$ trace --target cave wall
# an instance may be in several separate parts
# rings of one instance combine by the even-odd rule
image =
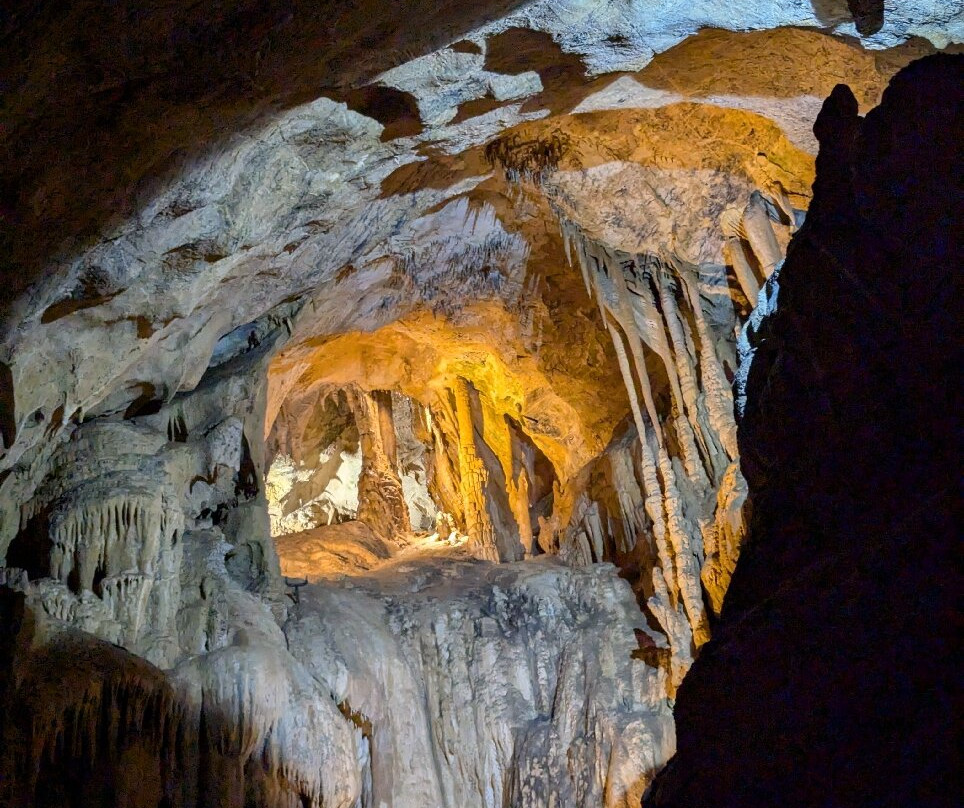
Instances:
[[[94,418],[75,426],[69,441],[54,447],[43,482],[21,507],[22,521],[0,571],[5,601],[4,687],[0,704],[3,778],[0,801],[9,806],[158,805],[350,805],[361,786],[355,761],[358,734],[328,694],[289,653],[279,624],[288,613],[275,548],[270,540],[264,477],[263,427],[266,403],[266,365],[278,341],[287,338],[287,329],[276,321],[257,344],[223,345],[216,361],[191,392],[112,418]]]
[[[767,285],[764,309],[748,329],[740,431],[741,462],[749,484],[753,519],[714,635],[684,681],[677,700],[678,753],[657,781],[644,805],[956,805],[955,773],[959,763],[955,738],[959,639],[953,628],[961,604],[955,511],[960,492],[960,277],[954,269],[962,244],[960,169],[962,56],[933,56],[914,63],[896,76],[879,106],[861,118],[850,90],[839,85],[825,104],[813,129],[820,141],[813,205],[779,272]]]
[[[548,556],[534,562],[493,564],[468,560],[407,563],[404,576],[355,578],[351,586],[316,589],[302,619],[290,621],[287,628],[295,653],[315,676],[330,684],[334,697],[366,727],[371,756],[367,771],[375,801],[398,806],[444,805],[486,808],[508,805],[634,806],[673,745],[672,715],[665,698],[666,671],[634,660],[635,631],[646,631],[631,589],[608,564],[574,569]]]

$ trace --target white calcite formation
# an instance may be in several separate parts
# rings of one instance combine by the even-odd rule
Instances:
[[[769,185],[772,197],[750,187],[744,179],[718,171],[685,171],[673,166],[646,168],[618,161],[578,172],[560,170],[558,164],[565,159],[566,144],[538,146],[509,139],[494,152],[512,180],[530,185],[530,193],[545,194],[561,228],[567,261],[577,268],[609,334],[627,394],[638,443],[633,452],[619,443],[603,454],[610,470],[607,496],[616,498],[607,511],[622,523],[616,552],[630,555],[645,534],[650,538],[644,573],[639,589],[672,648],[672,686],[678,686],[697,649],[710,638],[707,604],[718,615],[745,530],[742,512],[747,485],[740,471],[733,398],[724,366],[735,369],[734,336],[741,322],[733,307],[720,309],[719,298],[727,295],[725,257],[739,255],[733,272],[746,297],[754,300],[760,279],[768,278],[781,258],[790,233],[802,218],[777,180]],[[605,546],[613,528],[604,522],[593,491],[570,490],[571,523],[556,522],[561,548],[567,556],[587,562],[606,557]],[[633,190],[633,216],[626,216],[617,202],[628,188]],[[659,214],[667,205],[680,209],[672,218]],[[742,207],[731,202],[746,199]]]
[[[462,808],[496,808],[503,805],[636,806],[652,773],[666,760],[674,745],[673,722],[664,694],[666,673],[631,657],[638,644],[633,630],[649,634],[629,587],[609,564],[576,570],[553,560],[497,564],[442,559],[404,562],[340,584],[325,580],[308,588],[286,627],[291,651],[329,691],[366,737],[363,806],[458,806]]]
[[[272,535],[286,534],[356,518],[358,511],[358,483],[361,472],[362,459],[357,426],[345,395],[325,390],[316,395],[295,400],[290,397],[280,409],[268,440],[268,451],[274,455],[266,477],[266,486]]]

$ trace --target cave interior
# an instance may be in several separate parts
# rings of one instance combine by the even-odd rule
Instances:
[[[0,263],[7,292],[0,302],[0,805],[12,808],[727,808],[731,806],[958,806],[959,650],[960,324],[964,4],[960,0],[680,3],[657,0],[409,0],[60,3],[18,0],[1,12]]]

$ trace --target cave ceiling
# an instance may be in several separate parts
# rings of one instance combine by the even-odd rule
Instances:
[[[3,130],[7,293],[0,356],[8,390],[0,404],[4,429],[0,471],[31,464],[38,446],[86,417],[123,412],[143,399],[166,400],[195,387],[209,368],[232,357],[265,322],[283,321],[292,335],[272,365],[269,413],[294,386],[368,379],[368,386],[401,387],[417,397],[462,367],[486,375],[505,412],[527,420],[560,469],[570,474],[606,444],[629,405],[619,391],[600,407],[591,390],[620,388],[618,370],[598,314],[565,256],[560,221],[622,251],[673,255],[699,266],[723,264],[720,214],[756,189],[779,190],[795,210],[807,209],[816,145],[810,127],[823,99],[838,81],[851,86],[863,112],[876,104],[888,79],[903,63],[958,38],[962,22],[954,3],[918,2],[888,13],[877,30],[858,32],[845,3],[746,3],[737,15],[723,3],[447,3],[430,9],[413,0],[385,15],[383,4],[336,4],[322,8],[272,3],[206,10],[196,6],[23,6],[4,17],[5,32],[16,41],[3,66],[10,95]],[[703,298],[730,294],[706,281]]]

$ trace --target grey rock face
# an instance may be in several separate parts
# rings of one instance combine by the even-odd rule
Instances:
[[[633,659],[637,631],[647,631],[630,589],[608,564],[578,570],[548,559],[510,564],[443,560],[402,562],[344,584],[324,581],[311,587],[285,627],[292,652],[367,732],[372,805],[408,806],[421,805],[494,807],[504,805],[635,806],[651,775],[673,747],[673,722],[665,697],[665,672]]]

